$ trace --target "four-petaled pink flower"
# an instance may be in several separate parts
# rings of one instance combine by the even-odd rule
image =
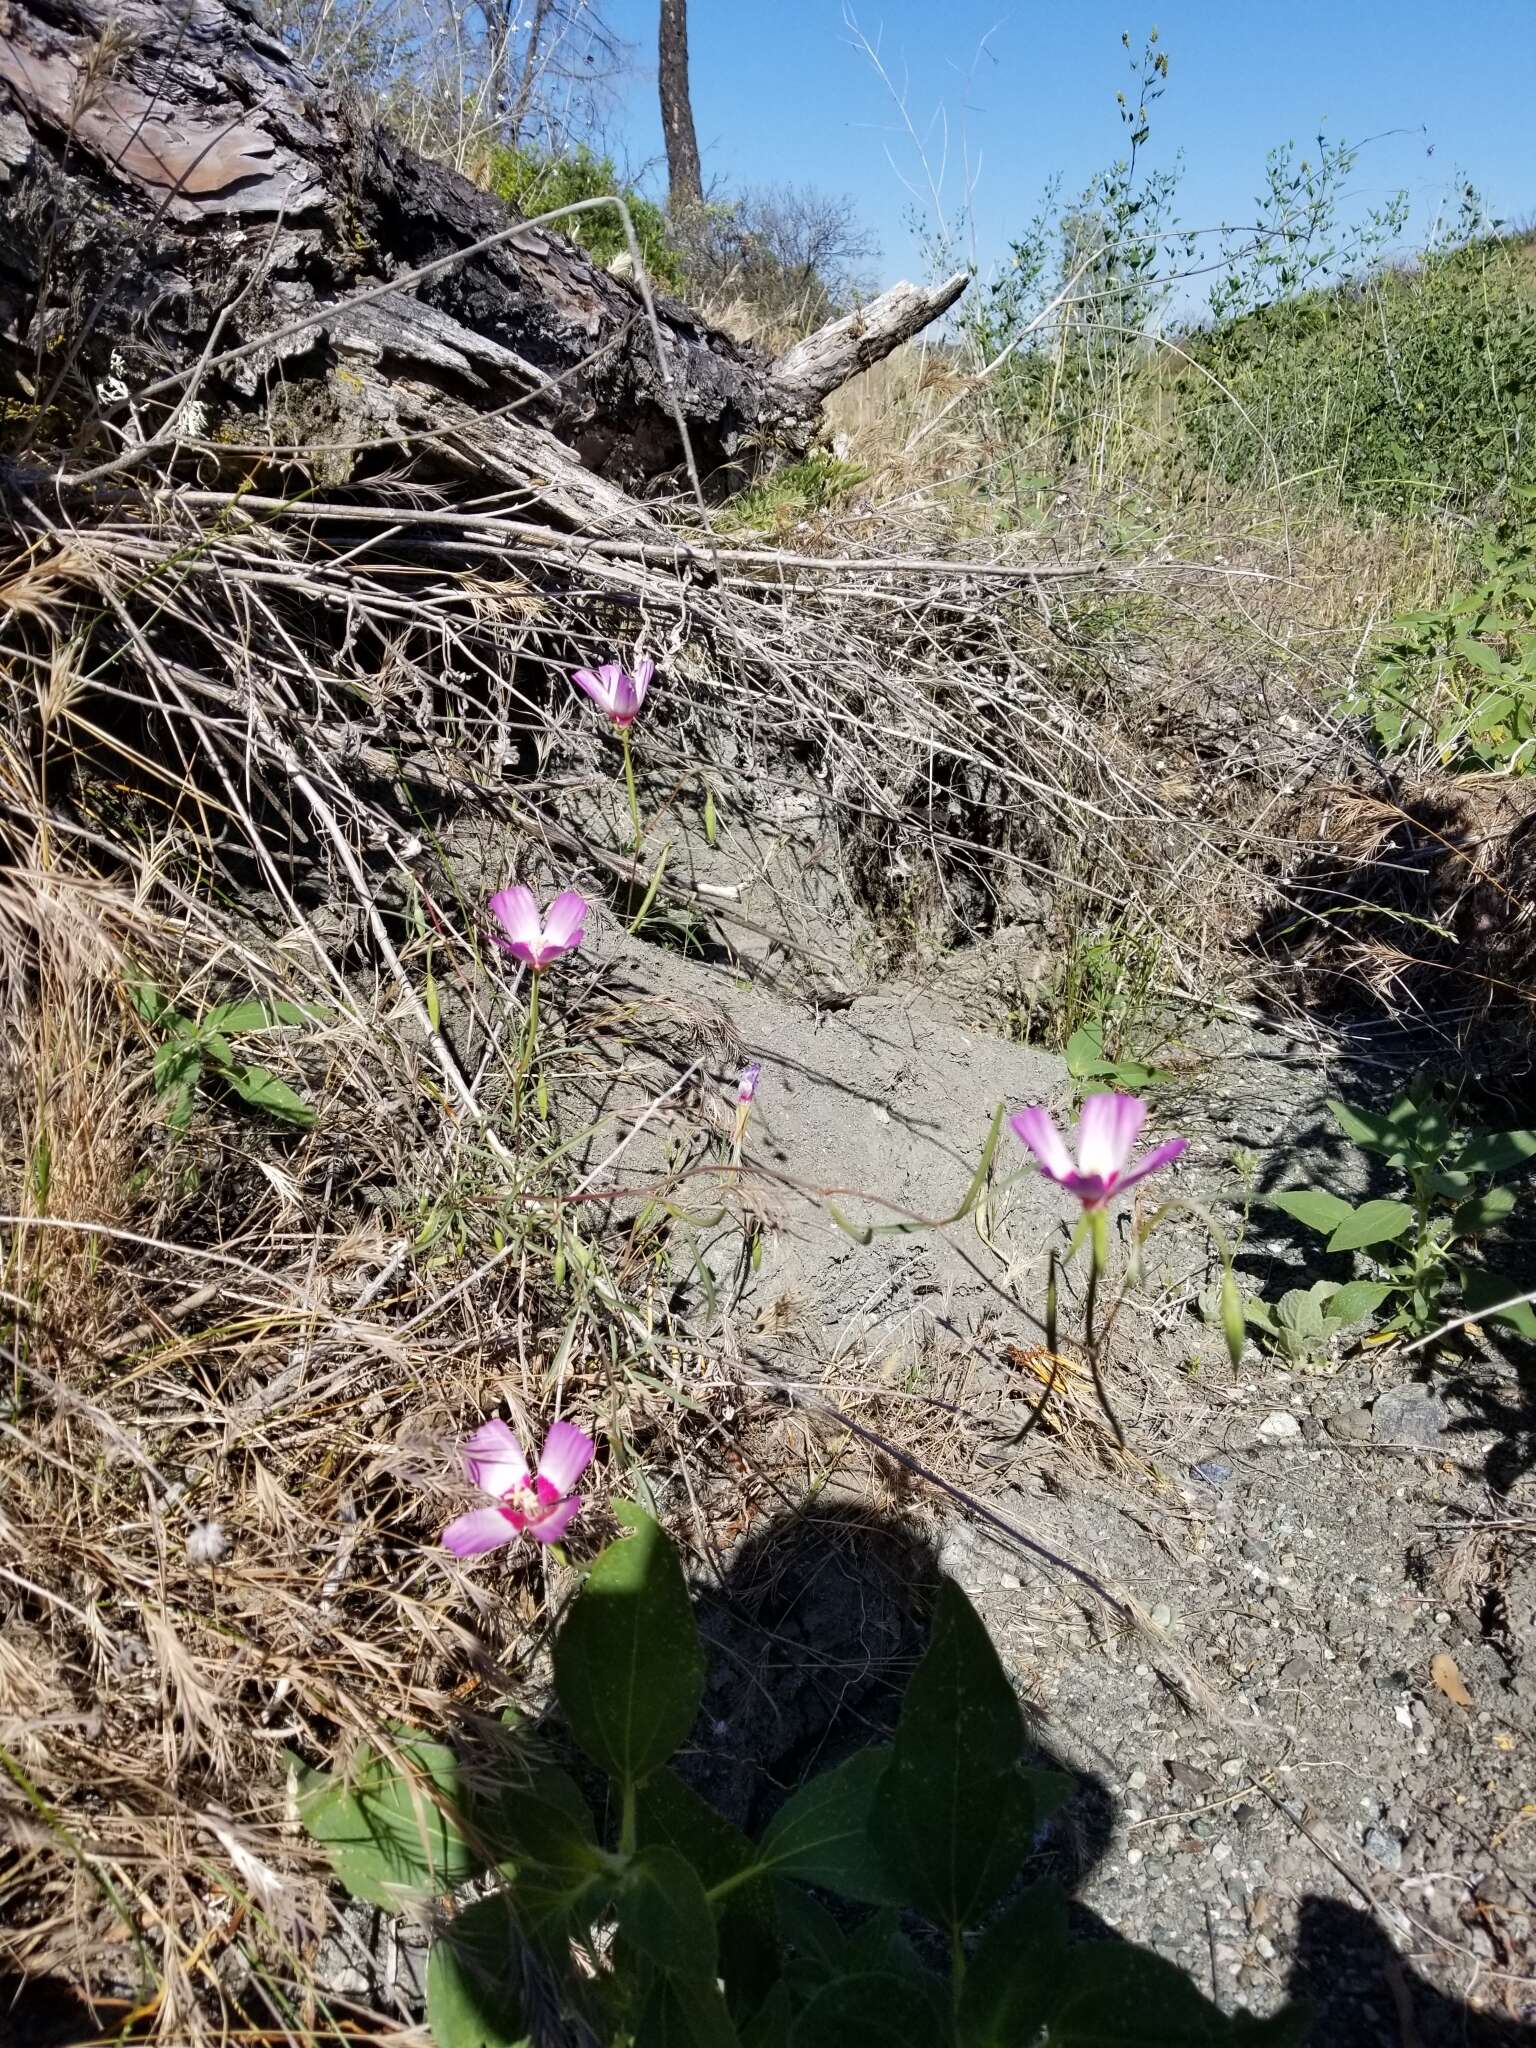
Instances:
[[[1009,1120],[1015,1133],[1035,1156],[1046,1176],[1069,1189],[1087,1210],[1100,1209],[1118,1194],[1179,1158],[1188,1145],[1181,1136],[1164,1141],[1131,1170],[1126,1167],[1146,1114],[1145,1104],[1136,1097],[1118,1094],[1096,1094],[1085,1099],[1077,1129],[1075,1162],[1046,1108],[1035,1106],[1014,1113]]]
[[[519,1439],[505,1422],[494,1418],[481,1426],[464,1445],[464,1462],[470,1482],[495,1498],[495,1505],[474,1509],[453,1520],[443,1531],[442,1544],[459,1559],[479,1556],[524,1534],[545,1545],[559,1541],[583,1504],[573,1490],[594,1455],[594,1443],[584,1432],[564,1420],[551,1424],[536,1473],[531,1473]]]
[[[525,885],[515,885],[492,896],[489,908],[503,929],[491,936],[501,949],[529,966],[537,974],[558,958],[583,944],[587,902],[578,892],[566,890],[555,896],[542,922],[535,896]]]
[[[753,1062],[743,1069],[739,1079],[737,1099],[739,1105],[750,1105],[754,1100],[756,1089],[761,1073],[761,1063]]]
[[[648,658],[642,657],[636,661],[633,674],[628,673],[618,661],[604,664],[596,670],[582,669],[573,672],[572,679],[620,729],[627,729],[638,715],[655,672],[654,663]]]

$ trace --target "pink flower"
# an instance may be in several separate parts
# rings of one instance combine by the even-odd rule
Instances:
[[[761,1063],[753,1062],[742,1071],[739,1079],[737,1101],[741,1105],[750,1105],[754,1099],[757,1085],[761,1074]]]
[[[1176,1160],[1187,1148],[1186,1138],[1168,1139],[1128,1172],[1126,1166],[1147,1112],[1144,1103],[1134,1096],[1098,1093],[1084,1101],[1076,1135],[1077,1157],[1075,1163],[1046,1108],[1034,1106],[1013,1114],[1009,1120],[1016,1135],[1036,1157],[1045,1175],[1075,1194],[1085,1209],[1099,1209],[1121,1192]]]
[[[581,669],[573,672],[572,679],[620,729],[627,729],[639,713],[654,674],[654,663],[647,657],[636,660],[633,676],[617,662],[606,663],[596,671]]]
[[[519,1439],[505,1422],[492,1418],[466,1441],[463,1455],[469,1481],[494,1498],[496,1505],[471,1510],[455,1519],[443,1530],[442,1545],[459,1558],[477,1557],[524,1534],[545,1545],[559,1541],[583,1505],[573,1490],[594,1455],[594,1443],[584,1432],[564,1420],[551,1424],[536,1474],[531,1474]]]
[[[553,900],[542,922],[536,900],[529,888],[519,885],[500,891],[490,899],[490,909],[503,930],[491,936],[500,948],[538,973],[562,955],[580,946],[584,938],[584,919],[589,905],[577,891],[561,891]]]

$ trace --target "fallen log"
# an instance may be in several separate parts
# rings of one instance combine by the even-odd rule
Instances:
[[[357,102],[304,73],[242,0],[0,0],[0,352],[4,387],[31,430],[31,468],[80,484],[144,463],[146,451],[197,441],[226,474],[273,462],[326,487],[397,473],[405,450],[417,477],[472,475],[561,525],[612,535],[649,526],[634,497],[688,484],[689,464],[716,493],[809,446],[828,393],[942,313],[965,287],[962,275],[932,290],[904,284],[775,359],[590,261],[561,235],[521,222],[498,199],[404,145]]]

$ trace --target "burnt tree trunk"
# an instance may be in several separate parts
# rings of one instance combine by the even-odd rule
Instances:
[[[964,277],[927,292],[902,286],[779,363],[661,299],[653,328],[638,285],[595,266],[556,232],[524,225],[496,198],[410,149],[355,102],[303,73],[243,0],[193,0],[182,10],[151,0],[0,0],[0,389],[11,398],[10,473],[77,486],[175,437],[211,442],[207,466],[246,476],[256,456],[327,488],[399,471],[402,452],[421,470],[491,479],[510,503],[589,531],[620,532],[650,523],[635,497],[687,484],[680,415],[706,488],[734,487],[757,467],[808,447],[828,392],[953,303]]]
[[[701,165],[691,105],[687,25],[687,0],[660,0],[658,81],[661,116],[669,181],[669,203],[675,216],[703,204]]]

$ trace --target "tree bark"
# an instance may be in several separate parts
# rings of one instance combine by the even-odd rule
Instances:
[[[658,81],[661,113],[669,182],[669,204],[675,217],[703,204],[701,165],[691,105],[687,28],[687,0],[660,0]]]
[[[953,297],[901,287],[862,312],[857,342],[792,350],[783,364],[707,325],[680,304],[657,300],[655,330],[637,286],[594,266],[561,235],[523,224],[495,197],[409,149],[354,102],[309,78],[260,27],[247,0],[192,0],[183,12],[160,0],[0,0],[0,379],[35,432],[26,462],[78,478],[133,459],[130,445],[178,433],[229,448],[226,475],[262,455],[328,487],[397,473],[406,453],[414,476],[492,474],[557,521],[611,533],[647,521],[634,496],[688,484],[680,417],[705,488],[736,487],[761,465],[804,452],[817,429],[820,402],[839,381],[913,331],[913,304],[939,311]]]

